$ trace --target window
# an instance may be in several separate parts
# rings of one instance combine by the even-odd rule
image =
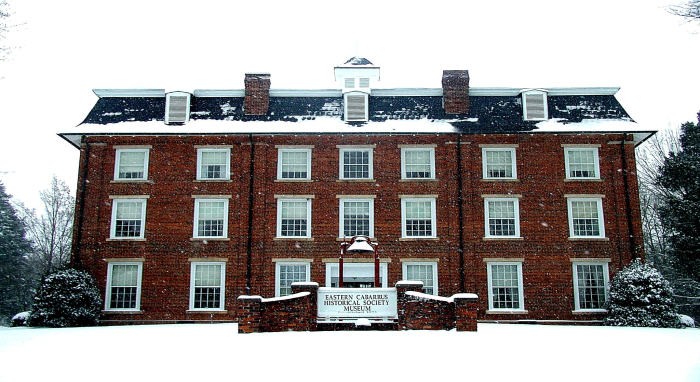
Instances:
[[[512,198],[485,198],[485,237],[497,238],[520,237],[519,214],[519,203],[518,199]]]
[[[573,271],[575,310],[582,310],[603,311],[605,303],[607,299],[608,279],[608,267],[607,263],[582,262],[573,262]]]
[[[540,120],[545,120],[548,118],[547,105],[547,93],[543,91],[538,91],[527,91],[522,93],[523,110],[524,120],[531,120],[535,121]]]
[[[351,92],[344,95],[345,110],[344,113],[345,121],[368,121],[368,94],[359,92]]]
[[[403,280],[418,281],[423,282],[423,292],[427,294],[438,295],[437,282],[437,263],[433,262],[405,262],[402,264],[403,274]]]
[[[340,148],[340,179],[373,179],[373,148]]]
[[[484,147],[482,150],[483,174],[483,179],[517,179],[515,148],[488,148]]]
[[[228,199],[196,199],[195,203],[194,222],[193,237],[198,238],[224,238],[228,236],[227,224],[228,210]]]
[[[570,233],[570,237],[575,238],[601,238],[605,237],[603,219],[602,202],[601,198],[567,198],[569,221]]]
[[[436,233],[435,225],[436,221],[435,198],[402,198],[402,237],[407,238],[436,238]]]
[[[489,310],[505,310],[509,311],[516,310],[524,310],[524,302],[522,276],[522,262],[489,262],[487,265],[488,289]]]
[[[107,280],[107,284],[105,300],[105,309],[111,311],[136,311],[140,310],[142,262],[108,262]]]
[[[435,169],[434,148],[413,148],[403,147],[401,149],[402,179],[435,179]]]
[[[230,148],[201,148],[197,150],[197,180],[226,180],[230,179]]]
[[[599,166],[598,148],[565,148],[565,156],[566,178],[569,179],[600,179]]]
[[[277,237],[298,238],[307,238],[311,237],[311,229],[310,225],[311,217],[311,203],[310,199],[278,199],[277,224]]]
[[[115,171],[114,178],[116,180],[146,180],[148,176],[149,149],[116,149]]]
[[[144,232],[146,208],[146,199],[118,199],[113,199],[110,239],[139,239],[144,238]]]
[[[375,287],[374,282],[374,277],[375,273],[374,263],[355,263],[345,262],[343,269],[343,286],[346,288],[370,288]],[[326,275],[325,282],[327,287],[339,287],[339,263],[326,263]],[[388,271],[387,264],[383,262],[379,264],[379,287],[387,288]]]
[[[292,294],[291,288],[291,284],[295,282],[306,282],[310,281],[310,264],[306,262],[285,262],[281,263],[276,263],[276,282],[275,289],[277,298]]]
[[[374,237],[374,200],[370,199],[340,199],[340,225],[340,237],[350,237],[360,235]]]
[[[311,149],[298,149],[280,148],[278,151],[278,169],[277,178],[281,180],[309,180],[311,172]]]
[[[174,92],[166,95],[166,103],[165,124],[183,124],[189,121],[190,103],[190,94],[183,92]]]
[[[225,275],[225,263],[221,262],[192,262],[191,267],[190,294],[190,310],[223,310],[225,299],[224,285]]]

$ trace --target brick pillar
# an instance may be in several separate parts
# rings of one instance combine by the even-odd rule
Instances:
[[[408,302],[408,298],[405,293],[409,291],[421,292],[423,287],[423,283],[418,281],[400,281],[396,283],[397,295],[397,304],[398,326],[398,330],[404,330],[411,329],[411,326],[407,319]]]
[[[456,331],[477,331],[478,296],[476,294],[466,293],[452,295],[455,305],[455,311]]]
[[[244,82],[245,88],[244,109],[245,115],[266,115],[268,112],[269,104],[270,74],[266,73],[253,74],[251,73],[246,73]]]
[[[443,98],[444,109],[446,114],[466,114],[469,110],[469,74],[467,70],[444,70],[442,78]]]
[[[243,295],[238,297],[238,333],[255,333],[260,332],[262,316],[262,296],[247,296]]]
[[[311,331],[316,331],[317,329],[318,296],[318,292],[319,284],[315,282],[296,282],[291,284],[292,293],[309,292],[310,294],[307,300],[309,302],[308,307],[306,320],[307,326],[306,330]]]

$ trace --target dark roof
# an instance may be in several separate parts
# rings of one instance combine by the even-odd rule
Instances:
[[[491,133],[526,132],[534,129],[538,121],[523,121],[521,95],[507,96],[469,96],[470,107],[468,113],[459,115],[445,114],[441,96],[369,96],[370,122],[422,119],[436,121],[448,121],[465,133]],[[243,111],[243,97],[197,97],[193,95],[191,99],[190,120],[273,121],[300,122],[322,116],[343,118],[343,96],[335,97],[304,96],[294,97],[270,97],[269,112],[263,116],[246,116]],[[548,118],[569,122],[579,122],[585,119],[619,119],[632,121],[630,117],[613,95],[548,95]],[[164,120],[165,97],[101,97],[82,123],[104,125],[118,122]],[[349,122],[361,126],[363,122]]]

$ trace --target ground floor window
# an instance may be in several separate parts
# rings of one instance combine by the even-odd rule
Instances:
[[[142,274],[142,262],[110,262],[108,265],[106,294],[105,299],[105,306],[106,310],[121,311],[135,311],[140,310],[141,280]]]
[[[487,262],[488,291],[489,310],[524,310],[524,298],[522,278],[522,262]]]
[[[374,263],[344,263],[343,286],[347,288],[370,288],[374,287]],[[339,263],[326,263],[326,287],[339,287]],[[379,276],[379,287],[387,287],[387,263],[380,263]]]
[[[608,280],[608,267],[607,263],[586,262],[573,262],[573,269],[575,310],[583,310],[602,311],[607,300]]]
[[[423,282],[423,292],[429,294],[438,295],[437,282],[437,263],[433,262],[402,262],[403,274],[403,280],[418,281]]]
[[[292,293],[291,284],[295,282],[308,282],[310,279],[310,263],[306,262],[276,262],[275,295],[278,297],[289,295]]]
[[[190,310],[224,310],[224,292],[225,264],[222,262],[192,262],[191,267]]]

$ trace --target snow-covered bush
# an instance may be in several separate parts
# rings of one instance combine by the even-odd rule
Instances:
[[[664,327],[679,327],[680,323],[673,302],[673,292],[668,281],[654,268],[637,259],[616,274],[611,283],[609,300],[606,304],[608,315],[605,320],[605,324],[611,326]]]
[[[20,326],[26,326],[30,313],[29,311],[26,311],[18,313],[12,317],[11,322],[11,326],[15,327]]]
[[[53,273],[45,277],[34,299],[34,305],[27,324],[31,326],[62,327],[87,326],[97,325],[101,308],[100,294],[92,277],[86,272],[73,269],[68,269]]]
[[[679,314],[678,317],[679,318],[680,326],[685,328],[686,327],[694,328],[695,326],[695,322],[693,318],[687,315]]]

